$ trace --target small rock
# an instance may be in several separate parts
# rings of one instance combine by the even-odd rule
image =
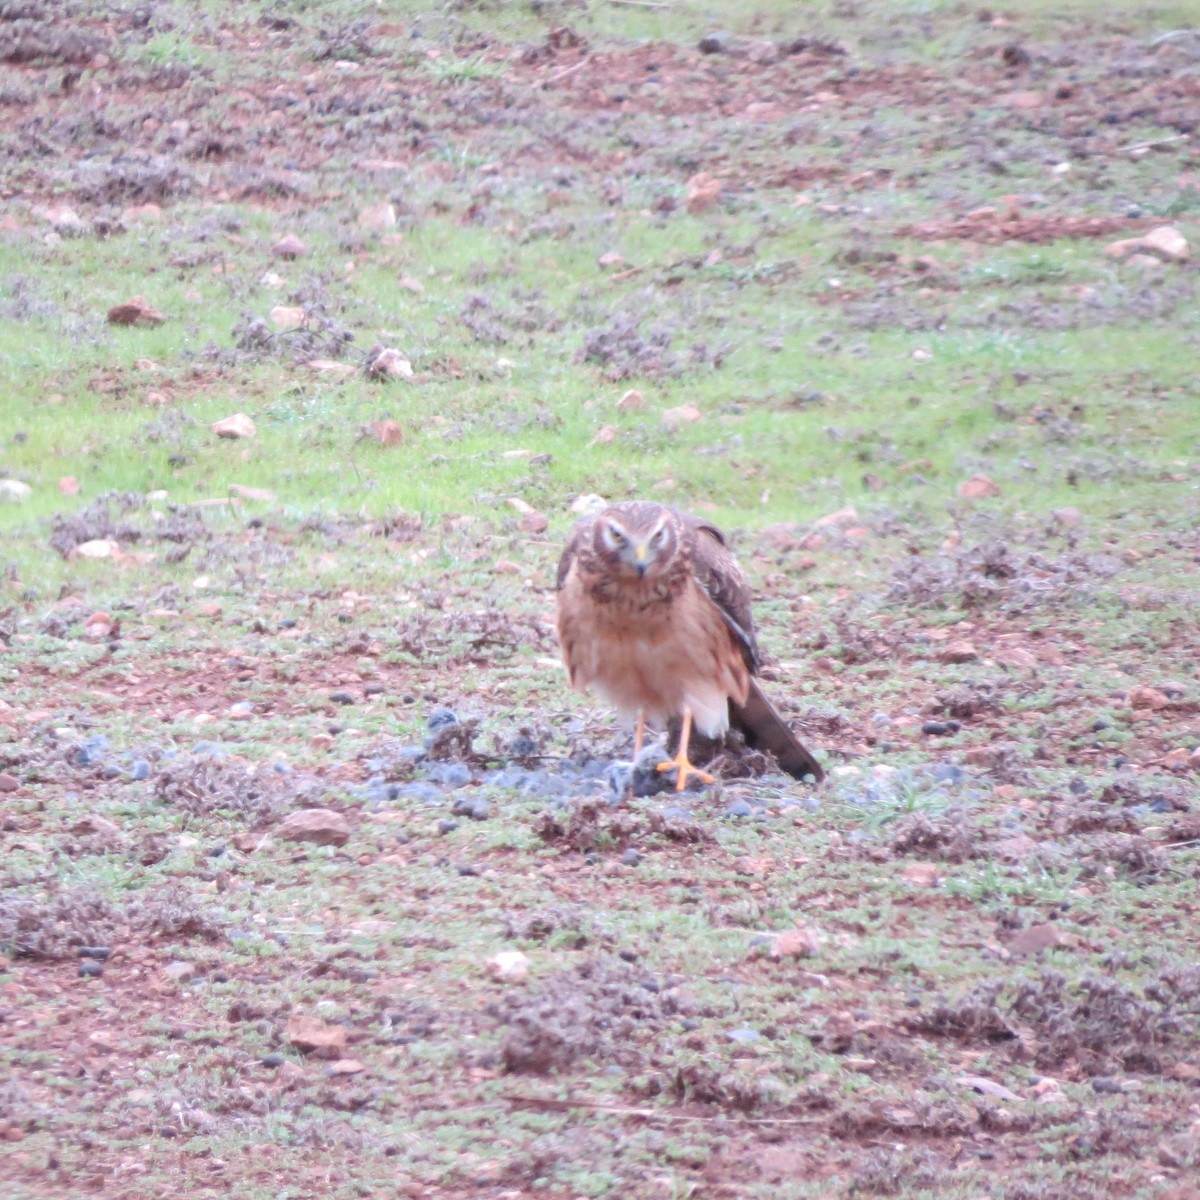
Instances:
[[[132,297],[129,301],[116,305],[109,309],[107,316],[108,323],[123,326],[156,327],[164,323],[166,317],[154,309],[143,297],[139,295]]]
[[[270,1053],[263,1056],[260,1060],[261,1065],[270,1069],[274,1069],[282,1066],[286,1060],[282,1054],[276,1053]]]
[[[858,522],[859,518],[855,508],[851,504],[825,515],[814,522],[814,528],[829,528],[837,526],[853,525]],[[804,548],[813,549],[818,549],[821,543],[817,541],[810,542],[806,539]]]
[[[85,978],[97,978],[103,975],[103,963],[93,960],[84,960],[79,964],[78,971],[79,976]]]
[[[753,810],[750,804],[743,799],[738,799],[729,805],[725,813],[726,818],[746,818],[753,815]]]
[[[1082,520],[1082,516],[1079,510],[1073,507],[1066,507],[1052,510],[1051,516],[1056,523],[1067,528],[1073,528],[1079,526]]]
[[[276,494],[270,490],[232,483],[228,487],[229,494],[237,498],[247,501],[271,503],[277,499]]]
[[[76,948],[76,956],[80,958],[90,959],[103,961],[109,959],[112,950],[106,946],[82,946]]]
[[[605,498],[595,494],[585,494],[577,497],[569,507],[570,512],[583,516],[594,516],[608,506],[608,502]]]
[[[721,30],[703,36],[698,43],[698,48],[702,54],[710,55],[730,53],[737,44],[738,40],[734,34],[728,31]]]
[[[1130,689],[1127,694],[1127,702],[1132,709],[1157,711],[1167,706],[1170,702],[1167,696],[1161,691],[1155,688],[1143,686],[1139,686]]]
[[[193,978],[196,974],[196,966],[190,962],[179,960],[167,964],[163,969],[163,974],[173,981],[179,983],[185,982]]]
[[[921,733],[928,736],[942,736],[952,732],[949,725],[943,722],[931,720],[923,723],[921,727]]]
[[[366,1066],[359,1060],[347,1058],[339,1058],[330,1064],[326,1070],[327,1075],[333,1077],[341,1077],[350,1076],[361,1073],[366,1070]]]
[[[278,240],[272,248],[274,256],[287,260],[293,260],[307,254],[307,246],[298,236],[292,233],[288,233]]]
[[[1064,944],[1059,927],[1051,923],[1031,926],[1015,934],[1008,943],[1010,953],[1022,956],[1035,955]]]
[[[19,780],[11,774],[5,773],[0,773],[0,793],[9,793],[17,791],[21,785]]]
[[[549,524],[548,518],[542,513],[536,511],[523,515],[519,522],[519,528],[523,533],[536,534],[546,531]]]
[[[329,1025],[317,1018],[297,1014],[289,1018],[286,1028],[286,1036],[289,1043],[295,1048],[303,1053],[323,1052],[327,1054],[339,1052],[345,1048],[347,1032],[345,1028],[339,1025]]]
[[[728,1039],[743,1044],[753,1043],[760,1040],[762,1035],[757,1031],[751,1028],[745,1027],[730,1031],[727,1034]]]
[[[288,331],[302,328],[306,322],[306,314],[303,307],[296,306],[275,305],[269,312],[269,319],[276,328],[282,331]]]
[[[409,379],[414,378],[414,372],[410,362],[401,352],[393,348],[384,348],[372,357],[365,369],[367,377],[374,380]]]
[[[643,855],[638,851],[632,847],[628,847],[621,855],[620,861],[624,866],[636,867],[643,861]]]
[[[356,374],[357,368],[350,364],[327,359],[315,359],[305,363],[309,369],[320,374],[327,374],[348,377]]]
[[[334,703],[341,705],[350,705],[355,703],[355,697],[352,692],[344,691],[336,691],[330,694],[330,700]]]
[[[30,485],[16,479],[1,479],[0,484],[0,499],[15,502],[21,502],[28,498],[32,491]]]
[[[117,558],[121,557],[121,549],[119,543],[111,539],[93,539],[75,546],[70,552],[69,557],[90,559]]]
[[[219,437],[227,439],[234,439],[253,438],[256,432],[255,423],[245,414],[240,412],[216,422],[211,427],[212,431]]]
[[[281,840],[326,845],[342,846],[350,839],[350,829],[345,817],[336,811],[325,809],[304,809],[292,813],[279,824],[275,832]]]
[[[663,410],[660,418],[663,424],[669,427],[674,428],[686,423],[693,423],[702,420],[703,415],[694,405],[686,404],[673,408]]]
[[[361,209],[356,220],[360,229],[370,232],[385,232],[394,228],[397,223],[397,214],[394,206],[389,201],[382,201]]]
[[[973,499],[978,498],[998,496],[1002,494],[999,486],[988,476],[981,474],[977,474],[960,483],[956,490],[960,497]]]
[[[1163,766],[1172,770],[1187,770],[1190,766],[1191,753],[1186,747],[1179,747],[1167,753],[1161,761]]]
[[[608,445],[615,441],[618,435],[618,429],[611,425],[603,425],[597,431],[590,445]]]
[[[997,749],[990,746],[978,746],[969,748],[964,755],[964,761],[970,766],[982,769],[991,769],[997,766],[1002,760],[1002,753]]]
[[[642,411],[646,405],[643,394],[638,389],[629,389],[621,396],[616,405],[617,410],[625,413]]]
[[[72,476],[63,476],[58,481],[58,488],[61,494],[65,496],[70,496],[77,495],[80,490],[80,485],[77,479]]]
[[[500,981],[510,983],[520,983],[527,980],[529,973],[529,961],[526,955],[518,950],[500,952],[488,960],[487,967],[492,977]]]
[[[804,928],[796,928],[781,932],[774,939],[771,945],[770,954],[772,958],[777,959],[793,957],[808,957],[819,951],[823,939],[815,930]]]
[[[424,293],[425,288],[422,282],[409,274],[402,274],[398,281],[398,285],[405,290],[415,295],[420,295]]]
[[[1112,258],[1125,259],[1134,254],[1151,255],[1165,262],[1182,263],[1190,257],[1190,250],[1187,240],[1178,230],[1171,226],[1160,226],[1143,235],[1115,242],[1106,247],[1105,253]]]
[[[391,419],[370,422],[365,428],[367,433],[376,443],[385,448],[390,448],[404,444],[405,439],[403,429],[399,422]]]
[[[689,214],[696,215],[711,209],[721,198],[723,187],[722,182],[709,174],[701,172],[694,175],[686,182],[686,207]]]
[[[460,826],[459,822],[449,819],[444,818],[438,822],[437,828],[439,835],[445,836],[457,830]]]
[[[601,268],[607,270],[612,270],[627,266],[627,261],[622,255],[615,251],[610,251],[597,257],[597,265]]]
[[[431,732],[437,732],[441,730],[460,723],[458,715],[451,709],[444,707],[437,707],[429,715],[426,722],[427,729]]]
[[[1016,1102],[1021,1099],[1016,1093],[995,1081],[983,1076],[965,1075],[956,1078],[954,1082],[958,1085],[972,1090],[978,1093],[1004,1100]]]
[[[143,759],[138,759],[131,764],[130,771],[130,778],[135,781],[145,781],[149,776],[151,771],[149,762]]]
[[[961,640],[947,643],[938,654],[938,661],[947,664],[963,664],[979,660],[979,653],[975,646],[969,641]]]

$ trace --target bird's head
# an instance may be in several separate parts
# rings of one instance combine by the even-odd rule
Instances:
[[[675,552],[676,541],[669,511],[654,505],[649,510],[611,511],[602,514],[597,521],[597,536],[598,549],[625,573],[640,578],[656,575],[671,559]]]

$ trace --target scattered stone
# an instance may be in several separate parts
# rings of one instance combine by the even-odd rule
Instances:
[[[1163,766],[1171,770],[1186,770],[1190,768],[1191,753],[1186,747],[1179,747],[1168,752],[1161,760]]]
[[[276,494],[270,490],[233,483],[229,485],[228,490],[231,495],[241,500],[266,503],[272,503],[277,499]]]
[[[334,703],[342,705],[350,705],[355,703],[355,697],[351,692],[345,691],[336,691],[330,694],[330,700]]]
[[[706,35],[699,40],[698,45],[700,52],[707,55],[726,54],[731,52],[739,42],[737,38],[732,32],[721,30]]]
[[[397,214],[394,206],[386,200],[368,206],[360,210],[357,219],[358,228],[368,232],[385,232],[395,228],[397,221]]]
[[[254,423],[245,413],[237,413],[231,416],[215,422],[211,427],[212,431],[219,437],[227,439],[233,439],[254,438],[256,431]]]
[[[104,946],[81,946],[76,949],[76,956],[83,959],[106,960],[110,957],[111,951],[110,947]]]
[[[262,1066],[272,1069],[282,1066],[286,1060],[282,1054],[276,1053],[270,1053],[263,1056],[260,1060]]]
[[[1021,956],[1035,955],[1063,944],[1061,932],[1057,926],[1051,923],[1031,926],[1015,934],[1008,943],[1010,953]]]
[[[384,381],[394,379],[413,379],[414,372],[410,362],[401,352],[393,348],[383,348],[372,357],[365,368],[368,379]]]
[[[780,933],[773,940],[770,951],[771,957],[775,959],[794,957],[810,957],[818,951],[822,943],[822,938],[815,930],[804,928],[795,928]]]
[[[44,218],[56,232],[65,235],[77,235],[86,231],[86,224],[75,210],[64,205],[51,207],[44,212]]]
[[[404,289],[415,295],[420,295],[424,293],[425,288],[422,282],[410,274],[402,274],[398,281],[399,286]]]
[[[12,775],[5,772],[0,774],[0,793],[9,793],[17,791],[21,785],[19,780]]]
[[[72,548],[68,557],[72,558],[99,559],[108,558],[120,558],[122,553],[119,543],[111,539],[93,539],[86,542],[81,543]]]
[[[338,375],[348,377],[356,374],[357,368],[353,365],[327,359],[313,359],[306,364],[309,369],[320,374]]]
[[[102,640],[110,635],[113,631],[116,623],[110,615],[101,611],[90,614],[84,623],[85,636],[94,640]]]
[[[193,978],[196,974],[196,968],[194,964],[186,961],[178,960],[167,964],[163,969],[163,974],[176,983],[183,983]]]
[[[1082,516],[1079,510],[1073,507],[1064,507],[1052,511],[1051,516],[1056,523],[1067,528],[1074,528],[1081,524]]]
[[[111,844],[115,844],[121,840],[121,830],[115,823],[95,813],[83,816],[71,826],[71,832],[79,836],[92,836],[97,837]],[[99,759],[89,759],[87,765],[93,765]]]
[[[691,215],[698,215],[710,209],[720,200],[723,188],[721,181],[709,174],[701,172],[694,175],[686,182],[686,208]]]
[[[518,950],[500,952],[488,960],[487,967],[492,977],[502,982],[511,983],[521,983],[527,980],[529,973],[529,961],[526,955]]]
[[[1106,247],[1105,254],[1116,259],[1128,259],[1131,255],[1144,254],[1168,263],[1181,263],[1187,261],[1190,256],[1189,244],[1184,236],[1172,226],[1159,226],[1143,235],[1115,242]]]
[[[107,316],[108,323],[122,326],[157,327],[164,323],[165,317],[155,309],[141,296],[136,295],[126,302],[116,305],[109,309]]]
[[[628,265],[627,261],[622,255],[615,251],[610,251],[599,256],[597,260],[597,264],[601,269],[608,270],[612,270],[624,267]]]
[[[519,522],[519,528],[522,532],[530,534],[538,534],[544,532],[548,527],[549,521],[545,514],[535,511],[523,515]]]
[[[68,496],[78,495],[80,489],[80,485],[77,479],[72,476],[64,476],[59,479],[58,484],[58,488],[61,495]]]
[[[355,1075],[361,1073],[368,1068],[359,1060],[347,1058],[339,1058],[330,1064],[325,1073],[331,1077],[343,1077]]]
[[[1144,686],[1137,686],[1128,691],[1126,699],[1130,707],[1135,710],[1144,710],[1157,711],[1166,707],[1170,702],[1167,696],[1161,691],[1155,688]]]
[[[15,502],[21,502],[28,498],[32,491],[30,485],[16,479],[1,479],[0,484],[0,499]]]
[[[901,873],[901,878],[906,882],[922,887],[932,888],[940,881],[940,871],[936,865],[931,863],[910,863],[905,866]]]
[[[855,508],[851,504],[823,516],[814,522],[814,528],[828,528],[838,526],[854,525],[858,522],[859,518]],[[821,543],[814,541],[805,541],[805,548],[812,549],[818,549]]]
[[[102,976],[103,972],[103,966],[101,962],[89,959],[81,962],[78,968],[78,975],[83,978],[97,978]]]
[[[661,414],[661,422],[671,428],[675,428],[683,424],[701,421],[703,415],[694,405],[686,404],[673,408],[663,410]]]
[[[269,312],[269,319],[278,330],[288,331],[302,328],[306,322],[306,314],[303,307],[297,306],[275,305]]]
[[[279,824],[275,832],[281,840],[326,845],[342,846],[350,839],[350,829],[345,817],[341,813],[327,809],[304,809],[292,813]]]
[[[747,818],[753,815],[753,810],[750,804],[744,799],[739,799],[732,802],[726,810],[725,814],[726,818],[736,819],[741,818]]]
[[[968,1088],[978,1093],[1009,1101],[1017,1102],[1021,1099],[1018,1095],[1003,1085],[985,1077],[972,1075],[965,1075],[956,1078],[954,1082],[959,1086]]]
[[[938,660],[945,664],[963,664],[977,661],[979,657],[978,649],[970,642],[965,640],[960,640],[947,643],[938,654]]]
[[[603,425],[597,431],[590,445],[607,445],[613,443],[619,434],[617,428],[611,425]]]
[[[982,769],[992,769],[999,765],[1002,759],[1002,753],[999,749],[989,746],[977,746],[969,748],[965,753],[964,760],[967,765]]]
[[[591,516],[598,513],[608,506],[608,502],[604,497],[594,494],[585,494],[577,497],[569,507],[570,512],[584,516]]]
[[[336,1054],[345,1048],[347,1032],[345,1028],[339,1025],[329,1025],[317,1018],[296,1014],[289,1018],[286,1028],[286,1036],[289,1043],[302,1053],[320,1053],[328,1055]]]
[[[952,732],[949,724],[941,721],[930,720],[923,723],[921,727],[921,733],[927,736],[943,736]]]
[[[405,440],[403,429],[399,422],[392,419],[385,419],[371,422],[364,428],[369,437],[382,447],[387,448],[392,448],[403,444]]]
[[[307,254],[307,246],[298,236],[292,233],[288,233],[279,239],[273,246],[273,252],[276,257],[286,260],[294,260]]]
[[[643,393],[636,389],[629,389],[621,396],[616,405],[618,411],[626,413],[643,411],[645,404]]]
[[[960,497],[972,499],[998,496],[1002,494],[1000,487],[988,476],[981,474],[977,474],[960,483],[956,490]]]

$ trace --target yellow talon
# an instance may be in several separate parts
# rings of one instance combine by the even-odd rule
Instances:
[[[690,710],[685,707],[683,711],[678,753],[676,757],[670,761],[658,764],[657,769],[660,773],[676,768],[678,773],[675,791],[682,792],[686,789],[689,773],[698,777],[707,785],[715,782],[714,777],[691,764],[687,754],[690,737],[692,718]]]

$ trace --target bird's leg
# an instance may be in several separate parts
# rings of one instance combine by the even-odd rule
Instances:
[[[676,768],[678,772],[676,791],[681,792],[685,790],[689,773],[697,776],[706,783],[714,783],[714,777],[691,764],[687,756],[692,720],[690,708],[684,707],[677,755],[675,759],[658,764],[657,770],[664,771]]]
[[[634,751],[632,761],[636,764],[640,756],[642,748],[645,730],[645,723],[644,710],[639,709],[635,729]]]

